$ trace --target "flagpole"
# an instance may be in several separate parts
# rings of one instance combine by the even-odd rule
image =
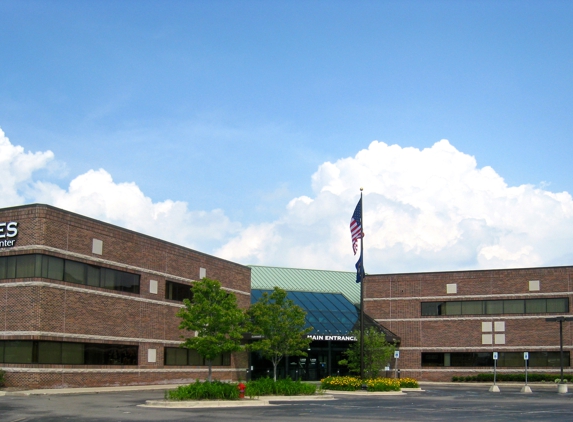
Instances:
[[[360,222],[362,231],[361,236],[360,255],[362,260],[361,265],[360,274],[361,272],[361,278],[360,282],[361,286],[360,291],[360,339],[360,376],[363,381],[364,377],[364,283],[363,270],[364,266],[363,257],[363,244],[364,230],[363,217],[364,219],[362,197],[363,187],[360,188],[361,194],[360,200],[361,208],[360,212],[361,218]]]

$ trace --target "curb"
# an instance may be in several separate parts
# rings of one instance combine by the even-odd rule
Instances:
[[[308,396],[271,396],[254,399],[228,400],[200,400],[178,401],[154,400],[147,400],[145,404],[139,405],[137,407],[164,408],[194,408],[233,407],[243,407],[266,406],[272,405],[273,402],[306,401],[335,400],[334,396],[327,394],[322,395]]]
[[[406,393],[402,391],[375,392],[362,391],[358,390],[354,391],[348,391],[330,390],[326,390],[330,394],[342,395],[365,396],[389,396],[402,395],[406,395]]]
[[[427,387],[436,386],[456,386],[461,387],[465,386],[470,387],[477,387],[481,386],[485,387],[489,387],[493,385],[493,382],[439,382],[419,381],[419,385]],[[557,389],[558,384],[547,382],[546,383],[536,382],[534,383],[528,382],[528,386],[538,388],[536,387],[547,388],[553,388]],[[522,387],[526,384],[523,382],[497,382],[496,385],[504,387]],[[570,385],[573,387],[573,384]]]

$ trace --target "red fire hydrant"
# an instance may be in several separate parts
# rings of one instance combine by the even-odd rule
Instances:
[[[239,391],[239,397],[240,399],[244,399],[245,397],[245,390],[246,386],[242,383],[243,382],[239,383],[237,387]]]

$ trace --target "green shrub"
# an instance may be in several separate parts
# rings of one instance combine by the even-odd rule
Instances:
[[[311,384],[300,382],[302,381],[293,381],[292,379],[288,378],[275,381],[272,379],[267,377],[248,382],[246,385],[245,395],[252,398],[256,397],[272,395],[284,395],[288,396],[299,395],[311,395],[316,393],[316,386]]]
[[[196,380],[196,382],[185,386],[181,386],[174,390],[165,391],[165,399],[172,400],[178,401],[183,400],[237,400],[239,397],[239,392],[236,383],[224,383],[219,381],[203,382]]]
[[[0,388],[4,386],[5,382],[4,378],[5,374],[5,371],[4,371],[0,369]]]

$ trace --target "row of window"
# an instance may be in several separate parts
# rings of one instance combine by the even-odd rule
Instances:
[[[138,346],[127,345],[81,343],[24,340],[0,340],[0,363],[27,364],[54,364],[77,365],[138,365]]]
[[[494,367],[493,353],[489,352],[457,352],[455,353],[422,353],[421,360],[422,367]],[[528,367],[560,367],[560,352],[529,352]],[[498,357],[497,366],[502,367],[524,367],[525,364],[523,352],[499,352]],[[564,352],[564,366],[570,367],[570,352]]]
[[[29,255],[5,256],[0,258],[0,279],[8,279],[38,277],[109,289],[114,290],[140,294],[140,279],[139,275],[70,260],[41,254],[27,254]]]
[[[194,350],[183,348],[171,348],[165,347],[165,359],[164,364],[167,366],[207,366],[208,364],[206,360]],[[230,366],[231,362],[231,355],[228,353],[223,353],[212,360],[212,366]]]
[[[425,302],[421,303],[421,315],[426,316],[449,315],[488,315],[511,314],[528,314],[551,313],[569,313],[569,302],[568,298],[538,298],[536,299],[524,299],[490,300],[455,301],[443,302]]]

